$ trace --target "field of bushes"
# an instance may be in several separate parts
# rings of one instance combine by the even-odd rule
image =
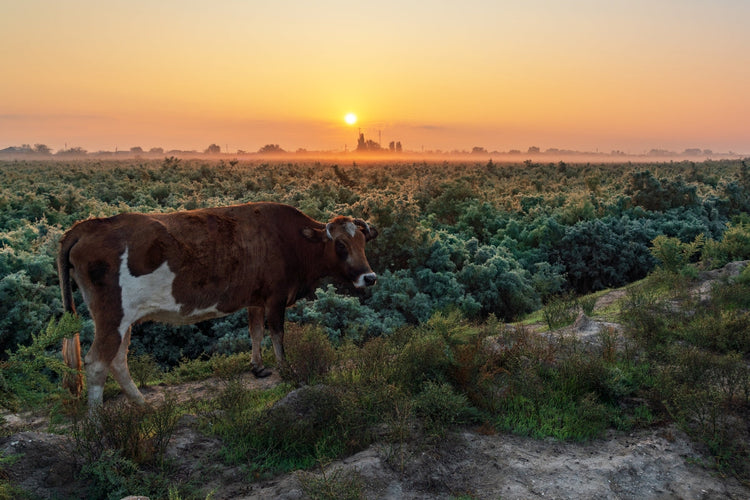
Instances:
[[[750,165],[742,160],[641,164],[491,163],[299,163],[255,163],[168,158],[158,161],[6,161],[0,168],[0,406],[47,408],[64,420],[71,410],[56,387],[61,371],[55,352],[60,336],[80,328],[85,350],[94,332],[82,306],[82,320],[49,321],[62,315],[55,264],[58,237],[76,220],[128,211],[168,211],[264,200],[289,203],[322,222],[337,214],[359,216],[376,225],[380,235],[368,245],[367,256],[380,281],[366,292],[328,281],[287,311],[290,364],[283,387],[266,394],[247,393],[234,379],[246,366],[250,344],[245,313],[182,328],[150,323],[134,325],[131,352],[144,383],[218,375],[227,380],[225,392],[202,408],[204,428],[226,439],[225,460],[246,464],[255,475],[292,470],[349,453],[372,441],[372,427],[383,422],[396,442],[410,419],[418,420],[426,436],[439,436],[456,425],[473,425],[540,437],[587,440],[610,428],[625,430],[674,420],[704,445],[711,464],[748,481],[750,477],[746,422],[750,411],[750,314],[750,271],[716,288],[710,301],[699,302],[686,292],[700,272],[750,257]],[[627,286],[628,294],[614,319],[625,326],[625,343],[605,332],[595,353],[509,325],[536,313],[551,330],[572,320],[593,292]],[[289,415],[263,419],[264,408],[297,385],[316,385],[317,425],[300,429]],[[105,456],[149,471],[153,490],[191,497],[190,485],[165,485],[169,465],[114,446],[119,452]],[[115,481],[136,481],[137,473],[114,479],[95,467],[105,454],[80,432],[76,437],[93,458],[85,473],[104,498]],[[187,409],[174,405],[138,420],[164,422]]]

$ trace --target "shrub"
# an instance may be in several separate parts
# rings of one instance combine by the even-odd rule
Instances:
[[[740,356],[735,354],[717,355],[688,346],[673,346],[674,363],[661,368],[657,386],[660,397],[672,417],[685,431],[707,447],[719,468],[727,470],[744,477],[750,474],[748,437],[746,428],[738,423],[745,421],[750,411],[749,387],[750,383],[750,370]]]
[[[162,372],[152,355],[147,353],[142,354],[133,356],[134,355],[129,356],[128,361],[128,368],[133,379],[140,388],[144,388],[151,382],[161,376]]]
[[[113,401],[84,416],[84,408],[74,415],[73,430],[77,450],[89,464],[98,461],[106,450],[116,450],[124,458],[139,464],[162,464],[167,445],[175,428],[180,415],[179,410],[174,399],[168,398],[161,404],[150,408],[140,407],[124,402]]]
[[[691,243],[684,243],[677,238],[673,238],[662,235],[657,236],[652,242],[651,254],[660,262],[661,268],[669,272],[678,272],[685,268],[701,250],[705,242],[705,238],[703,234],[699,234]]]
[[[717,268],[735,260],[744,260],[750,258],[750,223],[745,222],[741,222],[737,224],[727,224],[726,229],[723,234],[721,241],[709,240],[705,243],[701,256],[701,260],[705,263],[705,267],[712,268]]]
[[[327,472],[321,465],[321,472],[317,474],[309,472],[298,472],[297,477],[304,493],[312,500],[358,500],[364,498],[363,490],[364,482],[362,477],[356,472],[352,473],[341,468],[336,468]]]
[[[421,417],[428,435],[436,437],[442,437],[448,429],[457,425],[462,425],[477,421],[479,416],[478,411],[471,407],[467,397],[463,394],[457,392],[450,384],[426,381],[420,392],[414,399],[414,406],[416,414]]]
[[[288,323],[285,333],[284,345],[287,362],[286,366],[282,367],[281,373],[283,378],[290,381],[296,385],[313,384],[323,381],[329,372],[336,358],[336,354],[327,335],[322,328],[309,325],[299,326],[293,323]]]
[[[22,408],[34,408],[46,402],[58,400],[69,395],[60,385],[61,378],[71,371],[58,356],[62,339],[66,337],[72,337],[80,328],[80,319],[66,312],[58,321],[51,319],[44,330],[36,335],[32,335],[31,345],[19,347],[15,352],[9,353],[8,359],[0,363],[0,407],[15,410]]]
[[[554,297],[546,304],[543,310],[543,316],[549,329],[554,330],[572,324],[575,320],[578,314],[578,301],[574,295],[570,294],[569,295]]]
[[[358,414],[348,405],[343,405],[342,394],[333,388],[318,385],[302,387],[289,394],[270,408],[266,406],[247,405],[239,411],[231,413],[231,418],[225,420],[218,417],[213,423],[213,429],[224,439],[227,449],[225,453],[234,460],[245,462],[252,456],[249,466],[252,471],[278,473],[301,468],[309,468],[319,461],[333,459],[368,442],[362,435],[362,429],[358,424]]]

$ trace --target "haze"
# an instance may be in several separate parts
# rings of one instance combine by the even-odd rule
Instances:
[[[355,149],[359,131],[384,145],[399,140],[408,151],[469,150],[478,145],[489,150],[527,150],[529,146],[607,152],[615,149],[636,155],[656,147],[680,151],[689,147],[750,154],[750,36],[750,3],[745,0],[515,1],[424,2],[384,0],[376,3],[326,0],[317,2],[287,1],[53,1],[27,0],[0,4],[0,148],[40,143],[55,149],[81,147],[89,151],[157,147],[203,151],[212,142],[229,151],[255,151],[267,144],[278,144],[286,150],[338,151]],[[359,120],[352,126],[343,121],[346,113],[355,113]]]

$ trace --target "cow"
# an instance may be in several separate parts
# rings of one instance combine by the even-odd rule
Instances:
[[[132,323],[149,320],[179,325],[220,317],[246,308],[252,345],[251,370],[256,377],[266,377],[272,372],[263,365],[260,348],[267,323],[277,363],[285,363],[283,343],[285,308],[310,292],[321,278],[332,277],[347,281],[359,288],[373,285],[377,279],[366,258],[364,244],[377,236],[377,229],[360,219],[339,215],[325,224],[317,221],[291,206],[267,201],[222,207],[154,214],[126,213],[106,218],[93,218],[77,222],[61,237],[57,262],[64,310],[76,314],[72,293],[71,278],[75,281],[90,312],[95,328],[94,340],[84,359],[90,409],[103,404],[103,385],[110,370],[128,398],[136,404],[145,405],[145,400],[131,378],[126,362]]]

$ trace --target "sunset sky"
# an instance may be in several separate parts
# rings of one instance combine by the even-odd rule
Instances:
[[[427,1],[405,0],[358,1],[158,0],[8,1],[0,3],[0,148],[43,142],[54,150],[79,146],[89,151],[157,147],[203,151],[212,142],[229,151],[256,151],[265,144],[277,144],[289,151],[354,149],[359,128],[373,140],[400,141],[406,151],[470,149],[475,146],[502,151],[537,147],[609,152],[614,149],[636,154],[655,148],[677,150],[699,148],[750,154],[750,1],[746,0],[497,0]],[[347,112],[358,115],[354,126],[343,120]]]

